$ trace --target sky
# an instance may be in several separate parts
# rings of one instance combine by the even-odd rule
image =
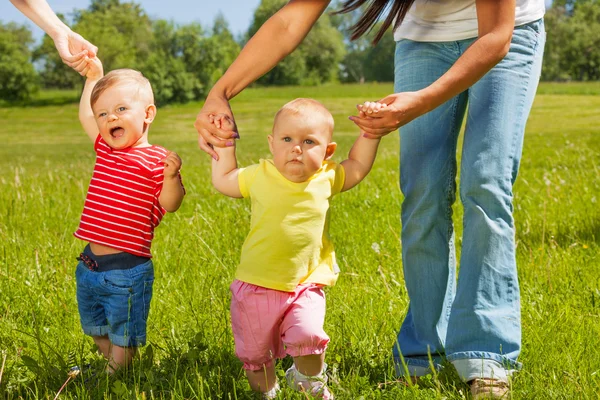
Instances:
[[[171,20],[180,24],[186,24],[192,22],[198,22],[205,26],[211,26],[216,15],[221,12],[229,23],[230,30],[236,35],[245,32],[251,23],[255,9],[261,1],[259,0],[151,0],[137,0],[136,3],[141,4],[143,8],[150,17]],[[41,41],[44,32],[30,21],[16,8],[7,0],[0,0],[0,22],[4,23],[11,22],[28,25],[37,41]],[[54,11],[66,15],[68,19],[74,9],[87,8],[91,2],[87,0],[47,0]]]
[[[236,35],[245,32],[251,23],[254,11],[261,0],[167,0],[137,0],[136,3],[140,4],[150,17],[171,20],[180,24],[186,24],[192,22],[198,22],[205,26],[211,26],[216,15],[221,12],[229,23],[230,30]],[[28,25],[32,32],[36,42],[40,42],[44,32],[32,23],[7,0],[0,0],[0,23],[14,22]],[[62,13],[68,17],[73,10],[79,8],[87,8],[90,3],[90,0],[47,0],[55,12]],[[545,0],[547,7],[551,4],[553,0]]]

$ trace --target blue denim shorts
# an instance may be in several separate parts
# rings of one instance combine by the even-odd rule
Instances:
[[[146,328],[154,278],[153,262],[149,260],[144,263],[129,269],[121,270],[117,269],[103,272],[96,272],[89,269],[83,261],[79,262],[76,269],[77,299],[81,323],[84,333],[91,336],[108,336],[111,343],[123,347],[134,347],[143,346],[146,342]]]

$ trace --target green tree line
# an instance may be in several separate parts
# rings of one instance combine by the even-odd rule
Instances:
[[[72,28],[98,46],[105,71],[126,67],[141,70],[153,83],[157,104],[163,104],[202,99],[235,58],[244,44],[270,16],[285,4],[287,0],[262,0],[255,11],[251,26],[243,37],[234,38],[223,15],[217,16],[209,28],[197,23],[180,25],[164,20],[150,18],[139,3],[123,3],[119,0],[93,0],[87,9],[73,10]],[[349,28],[363,11],[359,9],[351,13],[342,15],[325,12],[299,48],[258,81],[258,85],[315,85],[332,82],[392,81],[395,44],[391,33],[386,34],[376,47],[371,44],[379,26],[375,27],[368,35],[354,42],[349,40]],[[545,51],[542,80],[600,80],[600,0],[555,0],[546,17],[547,42]],[[46,35],[41,44],[33,48],[32,34],[27,27],[11,23],[3,24],[0,20],[0,99],[8,101],[26,101],[41,88],[71,89],[81,87],[83,79],[62,63],[50,38]],[[337,0],[329,10],[340,10],[341,0]]]

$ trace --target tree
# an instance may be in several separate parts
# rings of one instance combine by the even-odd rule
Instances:
[[[305,85],[325,83],[336,79],[336,72],[345,52],[342,35],[332,24],[328,15],[323,15],[317,22],[300,46],[292,53],[285,58],[267,74],[258,80],[259,83],[267,85]],[[251,38],[267,20],[287,2],[286,0],[262,0],[255,12],[252,24],[247,33],[247,38]]]
[[[600,79],[600,1],[596,0],[557,2],[548,12],[546,16],[547,36],[542,74],[542,80],[574,80],[587,81]]]
[[[117,0],[94,0],[87,10],[75,10],[73,29],[99,47],[99,56],[103,62],[104,70],[108,71],[118,68],[139,68],[148,57],[152,38],[152,23],[141,7],[134,3],[121,3]],[[41,73],[42,80],[45,87],[72,88],[81,83],[82,79],[62,62],[50,38],[45,36],[42,45],[35,50],[35,59],[41,61],[44,67]]]
[[[38,89],[38,77],[31,63],[31,52],[28,47],[33,43],[31,32],[25,27],[10,23],[6,25],[0,23],[0,99],[12,101],[28,100]]]
[[[377,45],[373,45],[373,41],[382,24],[378,23],[365,35],[353,41],[350,40],[351,28],[366,10],[366,4],[351,12],[343,14],[334,14],[332,17],[332,22],[344,35],[344,41],[346,46],[347,52],[344,58],[341,62],[339,70],[339,77],[341,82],[358,82],[371,81],[386,82],[393,81],[395,42],[391,32],[387,32],[382,38]],[[342,9],[342,2],[338,1],[332,6],[336,10]]]
[[[388,31],[375,46],[371,45],[366,51],[366,55],[363,60],[363,68],[366,81],[377,82],[390,82],[394,81],[394,60],[396,44],[392,32]],[[380,29],[380,23],[366,36],[370,43]]]

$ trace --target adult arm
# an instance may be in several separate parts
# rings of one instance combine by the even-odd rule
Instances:
[[[375,114],[363,113],[350,118],[362,129],[373,137],[383,136],[418,117],[430,111],[469,88],[498,63],[509,51],[515,19],[515,0],[476,0],[476,4],[478,23],[478,37],[473,43],[446,73],[426,88],[415,92],[407,92],[392,94],[379,101],[388,106]],[[361,105],[358,111],[362,111]]]
[[[330,0],[291,0],[275,14],[265,22],[242,50],[236,59],[210,91],[203,107],[200,111],[194,124],[199,134],[199,147],[215,159],[219,157],[211,146],[220,147],[232,146],[232,140],[238,137],[235,126],[232,130],[218,129],[210,121],[210,115],[224,114],[234,121],[234,117],[229,104],[230,100],[250,84],[270,70],[280,61],[298,47],[328,5]]]
[[[97,47],[86,40],[81,36],[73,31],[58,18],[45,0],[10,0],[12,4],[33,22],[47,33],[52,39],[63,62],[84,76],[85,72],[86,63],[84,59],[86,55],[92,58],[97,54]]]

